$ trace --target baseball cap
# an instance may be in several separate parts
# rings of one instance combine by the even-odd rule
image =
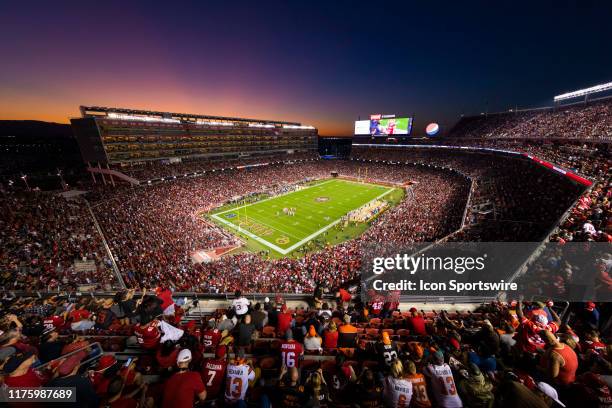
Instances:
[[[116,364],[117,361],[115,357],[111,355],[103,355],[99,360],[96,369],[96,371],[101,371],[106,369]]]
[[[558,395],[557,390],[548,384],[543,382],[538,382],[537,385],[538,389],[554,401],[563,407],[567,406],[561,402],[558,398]]]
[[[30,358],[34,354],[31,352],[26,352],[19,354],[13,355],[5,364],[3,368],[4,373],[9,374],[16,370],[23,362]]]
[[[192,357],[191,351],[188,349],[182,349],[179,353],[177,357],[177,364],[186,362],[191,361]]]
[[[440,350],[439,350],[435,352],[433,356],[434,356],[434,360],[439,363],[443,363],[444,361],[444,353]]]
[[[269,303],[270,301],[269,297],[265,297],[264,301],[265,303]]]
[[[218,345],[215,352],[215,357],[218,359],[223,359],[225,356],[227,351],[227,347],[224,345]]]
[[[585,305],[586,310],[591,311],[593,311],[594,310],[596,306],[594,302],[587,302],[586,307]]]
[[[460,348],[460,344],[459,342],[456,338],[452,338],[452,336],[449,341],[450,345],[456,349],[457,350],[461,349]]]

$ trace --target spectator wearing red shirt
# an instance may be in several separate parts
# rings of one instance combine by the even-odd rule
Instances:
[[[159,366],[162,370],[166,370],[171,368],[175,365],[178,354],[180,350],[176,346],[176,344],[172,341],[167,341],[162,343],[160,348],[157,349],[156,354],[156,360]]]
[[[291,327],[293,318],[291,313],[287,311],[287,307],[284,303],[281,308],[281,312],[277,316],[277,321],[276,332],[279,337],[286,333]]]
[[[161,306],[164,315],[174,315],[175,312],[174,307],[174,302],[172,298],[172,291],[166,287],[158,287],[155,291],[157,296],[161,301]]]
[[[152,350],[156,348],[159,344],[161,334],[158,328],[159,320],[154,319],[150,321],[144,320],[137,325],[134,331],[137,339],[138,344],[143,348],[148,350]]]
[[[179,352],[177,359],[178,372],[169,378],[164,387],[162,406],[164,408],[192,408],[196,399],[202,401],[206,399],[207,394],[205,386],[199,373],[189,370],[189,365],[192,359],[191,351],[188,349],[184,349]]]
[[[85,304],[78,309],[74,310],[70,312],[69,317],[72,322],[71,325],[71,329],[74,331],[85,331],[89,330],[94,327],[95,323],[94,321],[90,319],[91,315],[89,311],[85,309]]]
[[[89,378],[92,383],[97,395],[101,397],[106,396],[108,392],[108,388],[112,380],[116,375],[120,375],[126,386],[138,385],[142,384],[142,377],[135,369],[136,359],[133,359],[131,365],[127,367],[123,365],[120,366],[114,356],[110,355],[103,355],[99,360],[97,365],[93,370],[89,372]]]
[[[425,320],[423,316],[417,312],[416,308],[412,307],[409,311],[411,315],[407,317],[407,322],[412,333],[411,334],[424,336],[427,335]]]
[[[518,329],[517,346],[523,351],[529,353],[534,353],[539,349],[544,349],[545,343],[539,333],[543,330],[549,331],[554,334],[559,330],[560,320],[552,308],[549,309],[555,321],[549,323],[545,311],[541,309],[532,310],[531,319],[525,318],[523,311],[522,302],[519,300],[517,307],[517,314],[520,324]]]
[[[302,358],[304,351],[302,344],[294,340],[293,339],[293,335],[291,330],[286,330],[286,340],[282,342],[280,347],[281,357],[281,366],[285,366],[289,368],[296,367],[294,368],[299,368],[300,360]]]
[[[33,370],[31,366],[36,361],[36,356],[30,352],[13,355],[4,365],[3,370],[6,375],[4,378],[4,383],[9,387],[27,387],[36,388],[40,387],[44,384],[46,379]]]
[[[201,375],[207,391],[207,398],[214,399],[220,396],[223,389],[223,382],[225,378],[228,359],[226,355],[227,346],[218,346],[215,353],[215,358],[207,359],[203,362]]]
[[[202,342],[205,351],[209,352],[216,349],[222,337],[222,332],[216,328],[216,321],[212,319],[208,323],[208,327],[202,334]]]
[[[324,331],[323,340],[323,347],[326,349],[335,349],[337,346],[339,334],[337,330],[336,323],[332,321],[329,325],[327,330]]]
[[[342,307],[342,308],[346,310],[352,298],[352,296],[346,289],[342,288],[341,287],[338,291],[337,296],[338,302]]]
[[[110,382],[117,372],[118,367],[116,367],[117,361],[113,355],[103,355],[99,360],[97,366],[93,370],[89,371],[89,377],[97,394],[101,397],[107,394],[108,388]]]

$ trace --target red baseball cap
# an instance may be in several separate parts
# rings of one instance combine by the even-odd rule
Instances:
[[[99,360],[96,369],[96,371],[101,371],[106,369],[114,365],[117,361],[115,357],[111,355],[103,355]]]
[[[586,310],[591,311],[592,311],[596,308],[596,304],[593,302],[587,302],[586,306]]]
[[[215,357],[218,359],[223,359],[225,356],[227,351],[227,347],[224,345],[219,345],[216,349],[215,353]]]

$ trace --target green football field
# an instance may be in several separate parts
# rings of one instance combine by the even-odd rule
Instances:
[[[253,239],[265,247],[284,255],[288,254],[338,224],[347,213],[362,206],[371,201],[385,197],[396,189],[379,185],[361,183],[338,179],[329,179],[306,187],[300,190],[252,203],[213,213],[211,217],[234,232]],[[294,215],[285,214],[284,209],[295,209]]]

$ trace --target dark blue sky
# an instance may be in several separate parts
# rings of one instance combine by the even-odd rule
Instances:
[[[77,114],[80,103],[302,121],[317,126],[324,135],[351,134],[354,119],[373,113],[416,114],[415,130],[418,134],[429,120],[451,125],[461,113],[472,113],[503,110],[515,105],[521,107],[549,105],[555,94],[612,80],[612,2],[579,1],[481,2],[428,2],[422,1],[372,2],[321,1],[128,2],[5,2],[0,5],[0,119],[45,119],[65,122]]]

